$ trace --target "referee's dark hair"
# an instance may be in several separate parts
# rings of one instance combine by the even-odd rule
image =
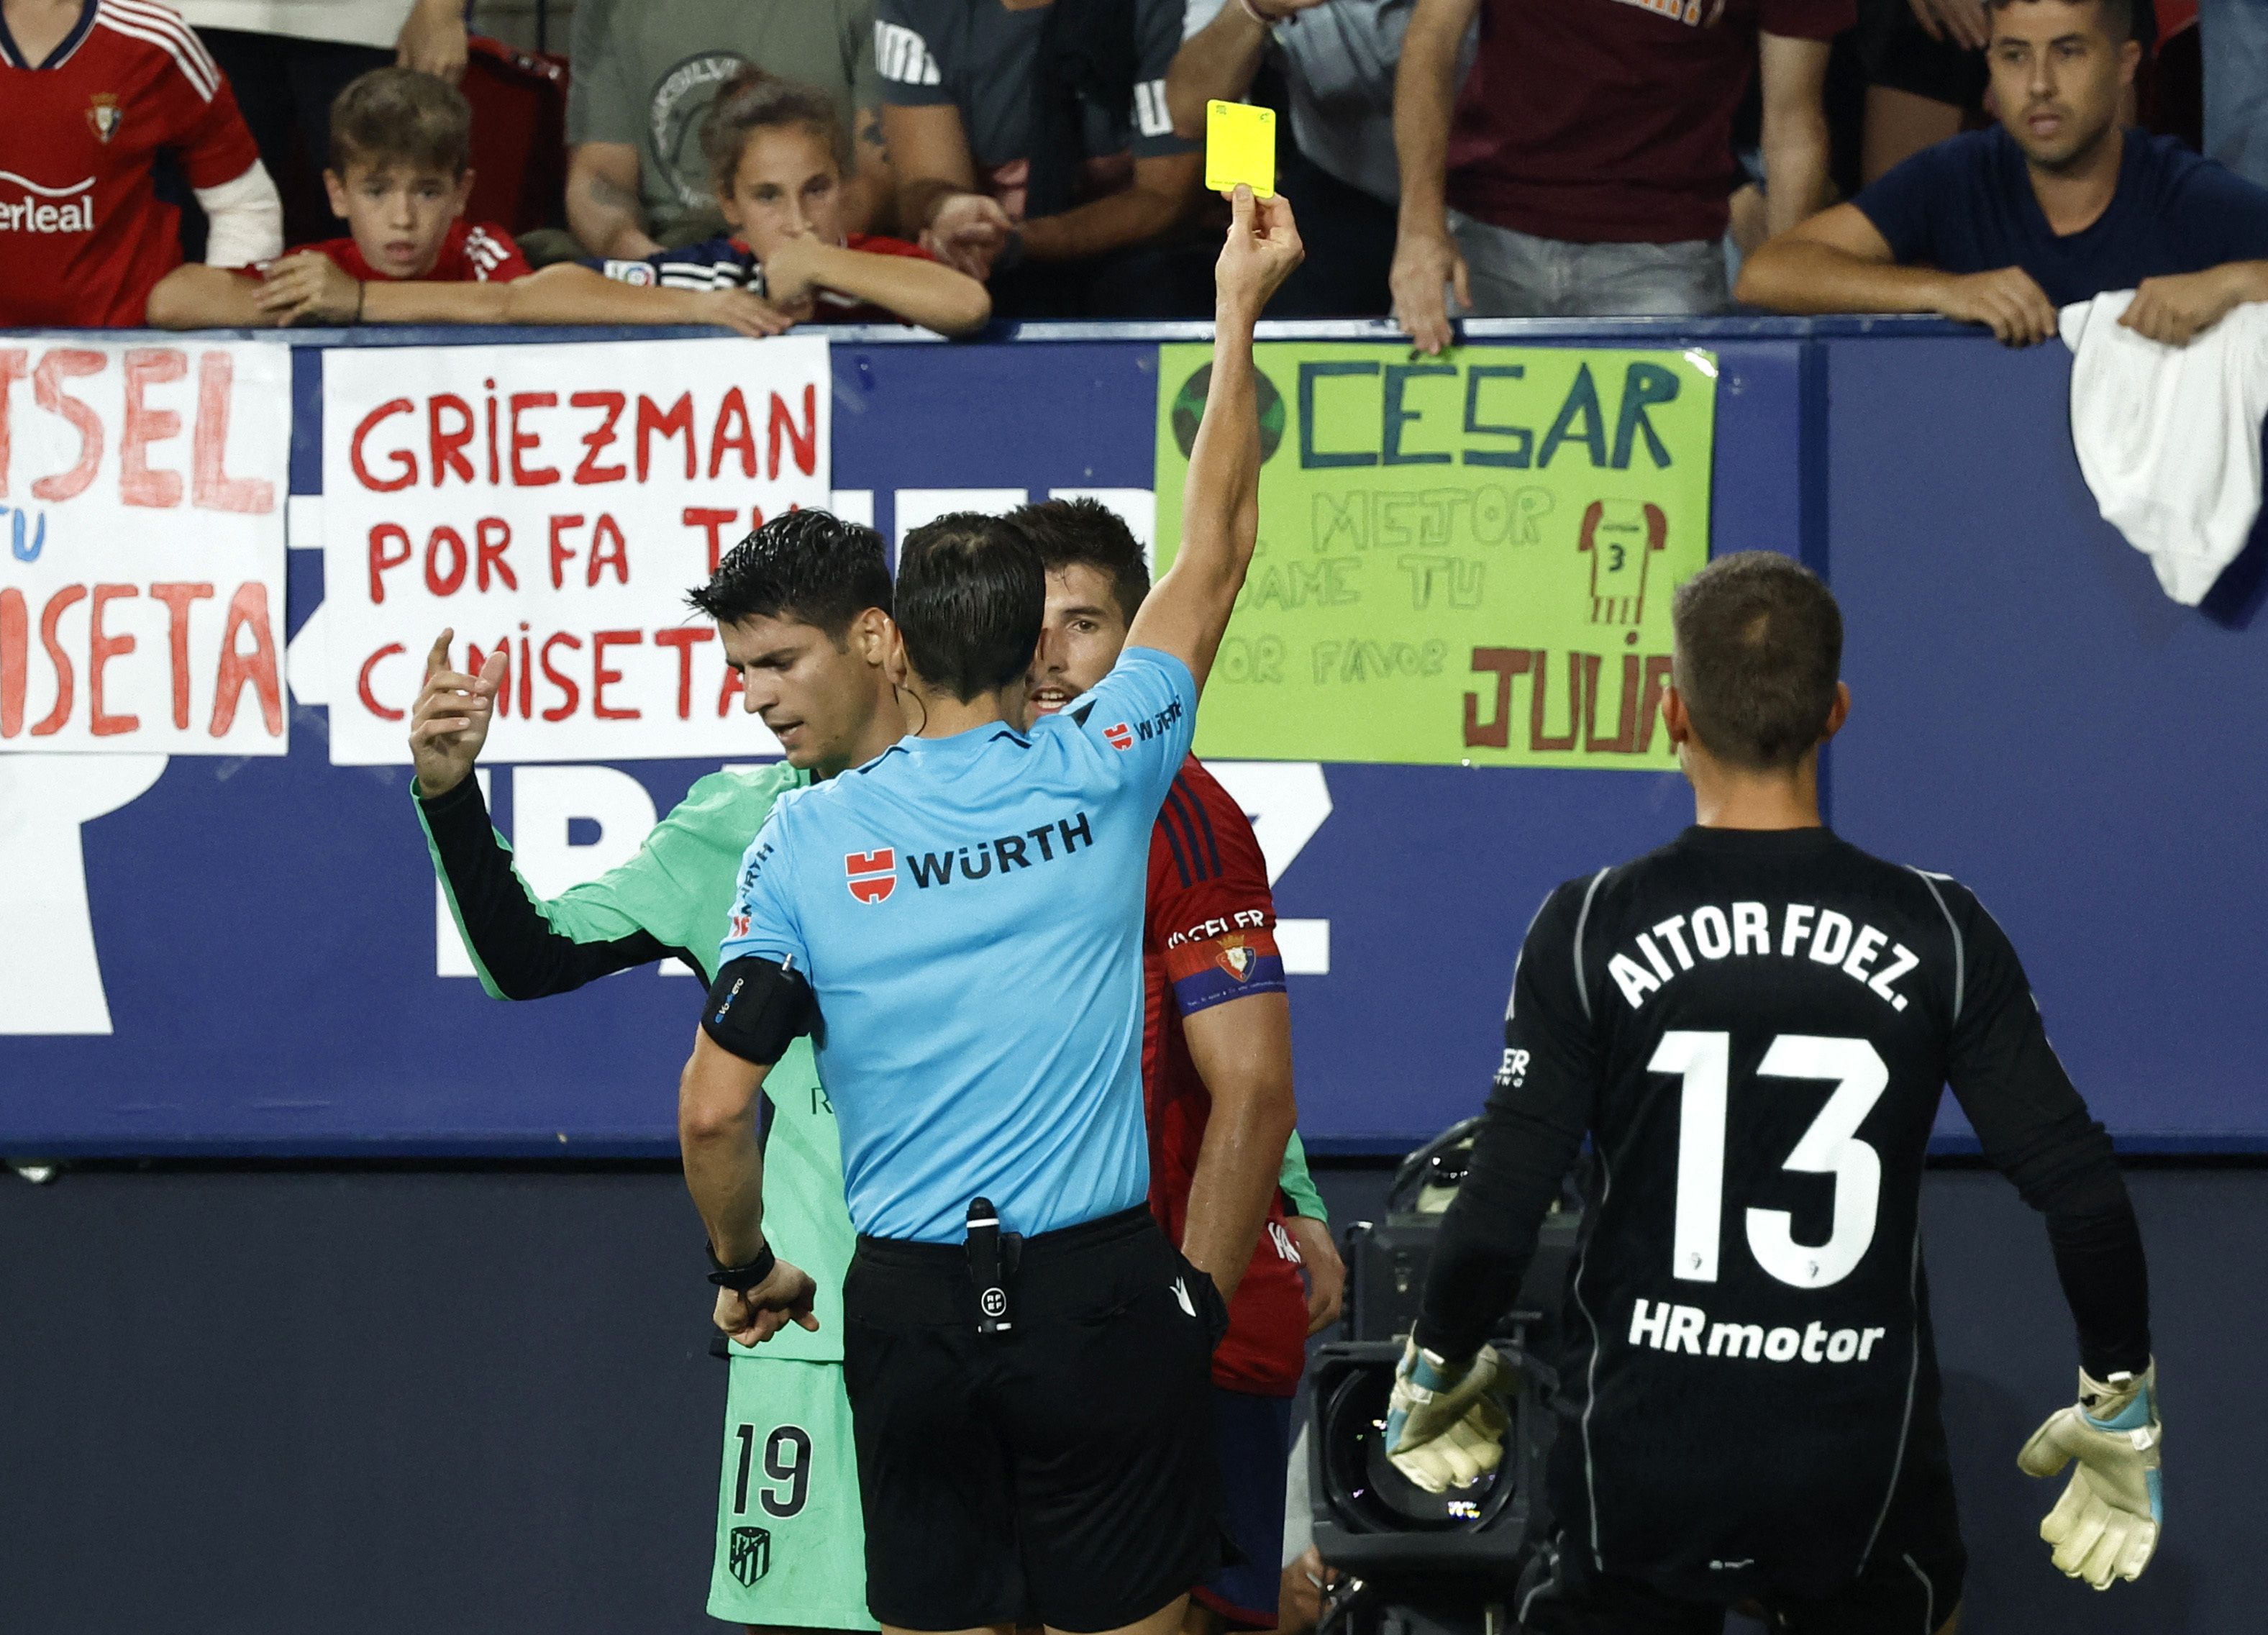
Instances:
[[[724,625],[752,617],[776,617],[812,625],[842,645],[850,623],[866,608],[893,609],[893,586],[880,536],[872,528],[844,520],[822,509],[790,510],[765,522],[723,556],[708,584],[688,592],[688,604]]]
[[[1037,549],[1043,570],[1052,572],[1074,564],[1092,567],[1108,577],[1121,615],[1130,624],[1152,586],[1143,549],[1120,515],[1090,497],[1032,502],[1010,513],[1009,519],[1020,527]]]
[[[948,513],[906,535],[900,549],[895,615],[909,666],[924,682],[965,703],[1021,681],[1030,667],[1042,624],[1045,590],[1040,556],[1022,529],[1008,519],[974,512]]]
[[[1712,756],[1754,771],[1793,767],[1821,740],[1834,705],[1843,644],[1843,626],[1837,605],[1824,582],[1793,560],[1774,552],[1748,551],[1717,558],[1679,588],[1673,600],[1674,680],[1698,740]]]

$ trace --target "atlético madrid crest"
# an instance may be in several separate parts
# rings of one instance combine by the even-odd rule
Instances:
[[[90,127],[99,141],[107,144],[111,141],[122,122],[122,111],[120,97],[110,93],[96,93],[91,99],[85,115]]]
[[[871,904],[881,902],[891,895],[896,882],[895,852],[893,848],[882,848],[868,852],[846,854],[846,885],[851,895],[860,902]]]

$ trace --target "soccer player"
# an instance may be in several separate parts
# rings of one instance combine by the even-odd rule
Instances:
[[[902,547],[890,664],[917,731],[856,773],[781,800],[747,854],[722,962],[681,1082],[681,1139],[688,1183],[718,1263],[718,1325],[746,1341],[816,1321],[812,1278],[776,1253],[764,1234],[754,1098],[793,1039],[809,1031],[838,1120],[858,1251],[843,1290],[844,1352],[866,1521],[868,1607],[886,1629],[961,1630],[1035,1620],[1059,1631],[1169,1632],[1223,1558],[1208,1376],[1211,1354],[1263,1226],[1293,1117],[1289,1090],[1215,1106],[1193,1189],[1183,1256],[1150,1215],[1140,1063],[1142,895],[1152,825],[1187,754],[1197,699],[1256,541],[1259,449],[1252,338],[1258,313],[1300,255],[1289,204],[1238,188],[1218,272],[1215,365],[1184,497],[1184,546],[1143,607],[1113,670],[1071,710],[1017,730],[1045,602],[1038,554],[1011,522],[963,513],[914,531]]]
[[[1150,1206],[1170,1238],[1182,1242],[1213,1105],[1251,1095],[1259,1083],[1292,1081],[1290,1011],[1266,866],[1251,824],[1236,801],[1192,755],[1175,776],[1151,839],[1145,924],[1143,1077],[1150,1144]],[[1292,1398],[1305,1365],[1305,1340],[1336,1316],[1344,1275],[1319,1196],[1283,1187],[1230,1308],[1227,1335],[1214,1353],[1212,1403],[1232,1534],[1244,1559],[1196,1589],[1188,1627],[1271,1629],[1278,1620]],[[1046,578],[1045,615],[1027,692],[1033,718],[1058,713],[1101,682],[1116,662],[1151,582],[1141,548],[1120,517],[1091,498],[1036,502],[1010,514],[1036,547]],[[1303,1293],[1302,1262],[1314,1283]]]
[[[509,678],[500,652],[472,676],[450,667],[446,631],[429,658],[429,678],[411,718],[416,805],[460,929],[485,989],[497,998],[529,999],[567,991],[617,971],[678,956],[711,976],[742,854],[783,792],[836,776],[886,750],[904,731],[882,661],[893,591],[880,537],[819,511],[792,511],[773,519],[726,555],[694,602],[716,622],[725,659],[743,677],[744,703],[778,738],[785,760],[755,770],[702,777],[623,865],[545,902],[529,892],[490,822],[473,767]],[[806,1045],[799,1044],[769,1076],[765,1221],[781,1245],[816,1274],[821,1327],[788,1332],[762,1351],[732,1348],[717,1543],[709,1609],[715,1617],[761,1626],[868,1631],[856,1467],[842,1376],[841,1280],[852,1252],[835,1118]]]
[[[281,203],[225,77],[179,12],[153,0],[6,0],[0,46],[0,326],[137,327],[152,288],[180,262],[176,209],[156,199],[152,167],[161,152],[175,156],[210,222],[207,254],[215,269],[267,259],[281,247]]]
[[[2080,1466],[2043,1529],[2059,1567],[2099,1587],[2142,1571],[2158,1534],[2157,1432],[2143,1246],[2110,1141],[2064,1073],[2010,942],[1971,893],[1951,879],[1870,858],[1822,826],[1817,799],[1818,749],[1846,719],[1840,614],[1824,585],[1786,557],[1748,552],[1717,560],[1677,591],[1667,726],[1695,794],[1697,824],[1659,851],[1557,887],[1532,922],[1516,967],[1502,1058],[1469,1173],[1447,1217],[1385,1432],[1395,1464],[1432,1491],[1469,1484],[1497,1462],[1503,1413],[1486,1399],[1498,1365],[1484,1341],[1512,1302],[1545,1212],[1587,1132],[1593,1142],[1583,1250],[1572,1279],[1563,1424],[1550,1468],[1561,1598],[1538,1591],[1535,1627],[1604,1632],[1718,1631],[1728,1604],[1761,1603],[1776,1630],[1853,1635],[1950,1628],[1965,1570],[1942,1427],[1918,1226],[1925,1151],[1943,1085],[1950,1083],[1988,1155],[2043,1214],[2079,1336],[2080,1403],[2047,1422],[2020,1455],[2033,1475]]]
[[[175,269],[149,294],[148,320],[167,328],[361,322],[717,323],[752,336],[778,332],[786,323],[762,302],[740,291],[634,289],[570,265],[532,274],[516,243],[502,226],[464,220],[475,177],[470,166],[470,107],[461,92],[440,78],[403,67],[374,70],[347,85],[330,109],[333,168],[324,173],[332,207],[349,225],[350,237],[302,247],[268,265],[235,271],[195,264]]]

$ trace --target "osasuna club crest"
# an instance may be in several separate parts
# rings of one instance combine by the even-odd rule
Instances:
[[[769,1530],[760,1527],[740,1526],[733,1528],[729,1543],[728,1568],[736,1580],[744,1587],[751,1587],[766,1575],[771,1564],[771,1541]]]
[[[1216,963],[1239,983],[1248,981],[1256,966],[1258,954],[1240,937],[1221,938],[1216,957]]]
[[[85,116],[90,127],[99,141],[107,144],[111,141],[122,122],[122,109],[120,97],[111,93],[96,93],[92,97]]]
[[[847,887],[853,898],[863,903],[877,903],[889,897],[896,884],[895,850],[886,847],[867,852],[846,854],[845,862]]]

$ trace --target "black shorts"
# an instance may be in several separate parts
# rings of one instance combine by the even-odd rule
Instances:
[[[1918,1413],[1892,1499],[1867,1564],[1856,1576],[1821,1597],[1765,1594],[1742,1607],[1781,1635],[1935,1635],[1961,1603],[1966,1568],[1946,1440],[1934,1412]],[[1581,1543],[1562,1537],[1536,1564],[1521,1587],[1521,1628],[1542,1635],[1721,1635],[1729,1605],[1674,1596],[1636,1577],[1587,1570]]]
[[[1213,1575],[1226,1559],[1210,1377],[1211,1354],[1227,1321],[1217,1288],[1171,1247],[1145,1208],[1025,1241],[1012,1279],[1012,1332],[980,1336],[975,1289],[963,1248],[861,1238],[844,1285],[846,1384],[852,1410],[865,1524],[868,1608],[880,1623],[920,1631],[1040,1622],[1064,1631],[1107,1631],[1148,1617]]]

